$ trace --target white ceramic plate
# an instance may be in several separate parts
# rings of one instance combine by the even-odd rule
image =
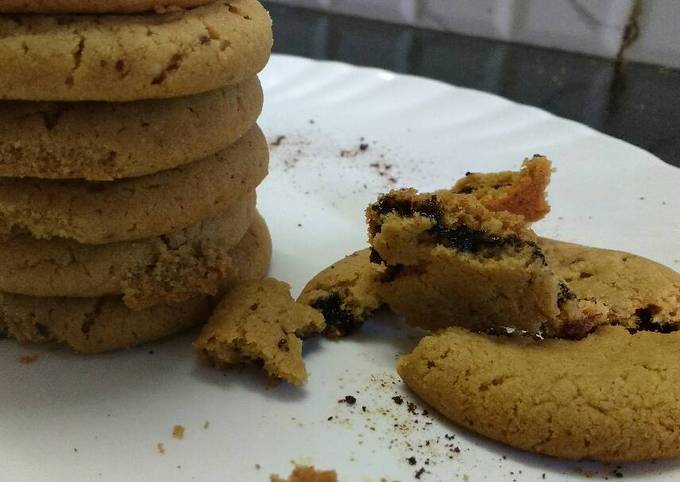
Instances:
[[[571,480],[583,477],[614,479],[617,469],[628,479],[667,481],[680,477],[680,466],[672,461],[616,467],[589,463],[567,463],[544,457],[529,455],[480,438],[430,415],[422,415],[423,406],[401,385],[394,370],[395,358],[415,344],[416,336],[385,315],[367,324],[361,335],[338,342],[316,340],[306,343],[306,362],[312,377],[304,389],[268,384],[256,369],[235,370],[224,374],[197,364],[191,345],[195,333],[129,351],[94,357],[77,356],[65,350],[21,347],[8,340],[0,341],[0,481],[13,481],[265,481],[272,472],[288,475],[292,461],[337,469],[342,481],[415,481],[415,471],[424,468],[420,481],[487,480]],[[446,187],[467,170],[488,171],[517,168],[524,157],[538,152],[549,156],[557,169],[550,190],[553,213],[536,227],[541,234],[567,240],[631,251],[680,268],[680,171],[637,148],[583,126],[495,96],[428,80],[340,64],[275,55],[263,75],[267,106],[260,123],[272,141],[285,136],[272,150],[271,174],[260,189],[259,206],[270,224],[275,246],[272,274],[291,283],[296,294],[311,276],[343,255],[365,246],[364,207],[380,193],[398,185],[427,190]],[[176,423],[187,429],[183,441],[170,436]],[[19,364],[20,355],[39,354],[36,363]],[[337,402],[347,395],[355,396],[355,406]],[[417,403],[416,415],[409,412],[407,400]],[[405,397],[402,406],[391,400],[396,394]]]

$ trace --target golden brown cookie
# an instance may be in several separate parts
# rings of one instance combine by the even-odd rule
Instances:
[[[118,13],[130,13],[150,11],[162,12],[182,8],[191,8],[206,4],[213,0],[1,0],[0,5],[0,13],[29,13],[62,14],[66,13],[91,14]]]
[[[94,297],[122,294],[124,303],[131,309],[139,310],[156,304],[178,302],[203,294],[215,295],[223,278],[233,275],[234,266],[228,250],[240,242],[254,219],[256,197],[254,191],[239,200],[225,212],[170,235],[99,245],[87,245],[64,239],[38,240],[26,235],[18,236],[0,244],[0,291],[39,297]]]
[[[0,176],[49,178],[53,179],[80,178],[99,181],[141,176],[176,167],[205,158],[227,148],[254,125],[262,106],[262,91],[258,78],[254,77],[237,85],[187,97],[119,103],[89,102],[33,102],[13,101],[0,103]]]
[[[212,309],[211,297],[200,297],[180,303],[156,306],[140,311],[133,311],[126,307],[119,297],[82,298],[42,298],[0,293],[0,331],[22,343],[62,343],[79,352],[96,353],[126,348],[156,340],[206,322]],[[271,241],[267,227],[261,217],[257,216],[255,221],[244,238],[231,253],[237,266],[238,280],[225,280],[229,285],[266,276],[271,258]]]
[[[326,328],[324,332],[330,338],[342,337],[350,334],[360,327],[363,321],[382,306],[382,301],[378,298],[376,279],[383,271],[379,265],[370,262],[370,248],[356,252],[340,260],[322,271],[309,281],[298,298],[298,302],[311,306],[321,312],[324,317]]]
[[[578,297],[601,299],[609,308],[609,322],[632,328],[663,331],[676,330],[680,325],[680,273],[648,259],[625,252],[590,247],[543,238],[539,243],[556,274],[565,279]]]
[[[471,333],[463,329],[454,328],[422,340],[413,352],[401,358],[398,365],[399,374],[410,388],[449,419],[475,432],[521,449],[568,459],[590,459],[608,462],[624,462],[680,456],[680,371],[675,356],[680,350],[680,333],[665,334],[646,332],[631,334],[623,327],[601,327],[594,333],[579,341],[559,340],[532,340],[521,337],[496,337]]]
[[[572,293],[567,283],[553,272],[524,217],[504,211],[490,211],[474,196],[443,191],[432,194],[418,194],[414,189],[391,191],[368,208],[369,242],[375,251],[372,260],[385,266],[385,272],[378,280],[378,296],[396,312],[404,316],[408,322],[423,328],[435,330],[451,326],[461,326],[478,331],[511,329],[549,336],[581,336],[606,319],[606,306],[595,300],[580,299]]]
[[[216,1],[198,8],[161,15],[155,14],[90,16],[84,15],[61,16],[29,15],[0,16],[0,100],[62,101],[123,101],[175,97],[197,94],[239,83],[254,76],[263,68],[269,57],[272,44],[271,21],[267,12],[256,0],[231,0],[230,2]]]
[[[476,197],[486,207],[492,211],[506,211],[523,216],[528,221],[539,221],[551,210],[546,198],[546,189],[550,181],[551,171],[551,162],[543,156],[535,155],[530,159],[525,160],[520,171],[511,171],[488,173],[468,173],[453,186],[452,192],[462,194],[470,194]]]
[[[282,379],[296,385],[303,385],[308,377],[302,356],[302,337],[322,331],[325,325],[320,313],[308,306],[294,302],[290,294],[290,286],[285,283],[271,278],[260,281],[240,284],[231,289],[217,307],[194,345],[199,353],[206,361],[219,368],[226,368],[247,361],[260,361],[270,376]]]
[[[253,127],[246,135],[227,149],[205,159],[174,169],[142,177],[108,182],[90,182],[70,180],[52,180],[0,178],[0,233],[7,235],[17,232],[27,232],[37,238],[63,237],[87,244],[100,244],[158,236],[176,232],[227,209],[233,202],[254,189],[266,175],[268,166],[268,148],[266,139],[258,127]]]

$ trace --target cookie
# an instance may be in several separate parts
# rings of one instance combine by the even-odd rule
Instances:
[[[509,171],[489,173],[468,173],[454,185],[451,191],[455,193],[474,195],[488,209],[494,211],[506,211],[521,215],[528,221],[538,221],[548,214],[550,207],[546,199],[546,189],[550,181],[551,173],[551,162],[543,156],[535,155],[530,159],[525,160],[520,171]]]
[[[171,235],[99,245],[89,245],[61,239],[38,240],[26,235],[19,236],[0,244],[0,291],[39,297],[93,297],[122,294],[124,303],[131,309],[139,310],[155,304],[178,302],[203,294],[216,294],[222,279],[233,273],[234,269],[228,250],[238,244],[254,219],[256,197],[254,191],[239,200],[225,212]]]
[[[606,307],[597,300],[581,299],[574,295],[567,283],[553,272],[524,217],[504,211],[490,211],[473,195],[443,191],[432,194],[418,194],[413,188],[389,192],[368,208],[369,241],[374,251],[372,260],[385,266],[385,271],[378,281],[378,296],[396,312],[404,316],[409,323],[431,330],[460,326],[479,331],[511,329],[546,336],[578,337],[587,333],[595,326],[606,321]]]
[[[207,4],[212,0],[108,0],[104,1],[98,0],[3,0],[0,4],[0,13],[29,13],[34,14],[38,13],[55,14],[73,13],[82,14],[125,13],[132,13],[150,11],[162,12],[182,8],[191,8]]]
[[[216,1],[194,9],[159,15],[155,14],[90,16],[84,15],[60,16],[27,15],[0,16],[0,100],[62,101],[126,101],[184,96],[201,93],[239,83],[256,75],[266,65],[272,46],[271,21],[267,12],[256,0],[231,0],[230,2]]]
[[[298,302],[311,306],[323,314],[326,325],[324,334],[331,338],[336,338],[346,336],[357,330],[362,324],[365,319],[382,306],[382,302],[378,297],[376,279],[383,271],[377,264],[370,263],[370,248],[356,252],[340,260],[322,271],[309,281],[298,298]]]
[[[227,148],[254,125],[262,106],[262,91],[258,78],[254,77],[236,85],[189,97],[120,103],[86,102],[72,103],[11,101],[0,103],[0,176],[49,178],[54,179],[81,178],[98,181],[141,176],[176,167],[207,157]]]
[[[542,238],[539,242],[555,273],[566,280],[577,297],[601,299],[609,309],[609,322],[636,329],[664,331],[673,331],[680,327],[680,273],[648,259],[625,252],[590,247]]]
[[[680,333],[664,334],[645,332],[631,334],[625,328],[606,326],[580,341],[560,340],[533,340],[522,337],[496,337],[471,333],[457,327],[423,339],[413,352],[399,359],[398,373],[412,390],[452,421],[485,436],[524,450],[570,459],[590,459],[608,462],[627,462],[680,456],[680,372],[674,355],[680,350]]]
[[[156,306],[140,311],[135,311],[128,309],[119,297],[81,298],[42,298],[0,293],[0,331],[22,343],[62,343],[79,352],[96,353],[126,348],[156,340],[206,322],[210,315],[213,303],[210,297],[199,297],[180,303]],[[234,283],[265,277],[268,270],[271,257],[271,241],[267,227],[261,217],[257,216],[255,221],[242,241],[232,252],[239,279],[229,281]]]
[[[334,470],[328,471],[318,471],[312,466],[296,466],[288,479],[282,479],[277,475],[272,475],[269,482],[337,482],[337,474]]]
[[[16,232],[27,232],[37,238],[63,237],[87,244],[100,244],[158,236],[176,232],[227,209],[233,202],[254,189],[266,175],[268,166],[268,148],[266,139],[258,127],[253,127],[245,136],[228,148],[203,160],[181,167],[147,176],[108,182],[0,178],[0,234],[7,236]]]
[[[216,309],[194,344],[201,357],[218,368],[226,368],[248,361],[261,362],[265,370],[270,376],[285,380],[292,384],[301,385],[307,381],[308,376],[302,356],[302,337],[322,331],[325,325],[320,313],[308,306],[295,302],[290,294],[290,286],[283,282],[270,278],[261,281],[239,284],[229,291]]]

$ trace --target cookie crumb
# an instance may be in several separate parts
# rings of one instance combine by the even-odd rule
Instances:
[[[404,404],[403,403],[403,399],[401,396],[397,395],[397,396],[392,397],[392,401],[393,400],[395,404],[400,405]]]
[[[180,440],[183,440],[184,438],[185,431],[185,427],[181,425],[175,425],[173,428],[172,434],[173,438]]]
[[[269,376],[297,385],[302,385],[307,381],[308,375],[304,365],[302,354],[303,339],[311,334],[321,332],[325,327],[323,316],[316,310],[306,305],[295,302],[290,295],[290,286],[283,282],[270,278],[264,280],[244,283],[232,289],[217,307],[194,346],[205,360],[218,368],[226,368],[246,362],[261,363]]]
[[[286,138],[286,136],[284,135],[278,135],[274,141],[270,142],[270,146],[280,146],[282,143]]]
[[[35,363],[38,359],[40,355],[34,354],[30,355],[23,355],[19,357],[18,361],[22,364],[27,365]]]
[[[317,471],[314,467],[304,466],[296,466],[288,479],[282,479],[277,475],[272,475],[270,479],[271,482],[337,482],[337,476],[336,472],[332,470],[328,471]]]
[[[415,457],[413,456],[410,457],[406,459],[410,466],[411,465],[416,465],[417,461]]]
[[[159,454],[164,455],[165,453],[165,448],[163,443],[162,442],[158,442],[156,446],[159,453]]]
[[[339,403],[345,403],[349,405],[354,405],[356,402],[357,401],[355,397],[351,395],[347,395],[342,399],[339,400]]]

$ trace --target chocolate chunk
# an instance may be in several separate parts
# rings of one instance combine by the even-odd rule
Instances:
[[[311,306],[321,312],[324,317],[327,326],[323,333],[330,338],[337,338],[349,335],[355,331],[361,326],[361,322],[356,320],[352,312],[342,306],[343,302],[338,293],[334,293],[324,298],[319,298]]]

